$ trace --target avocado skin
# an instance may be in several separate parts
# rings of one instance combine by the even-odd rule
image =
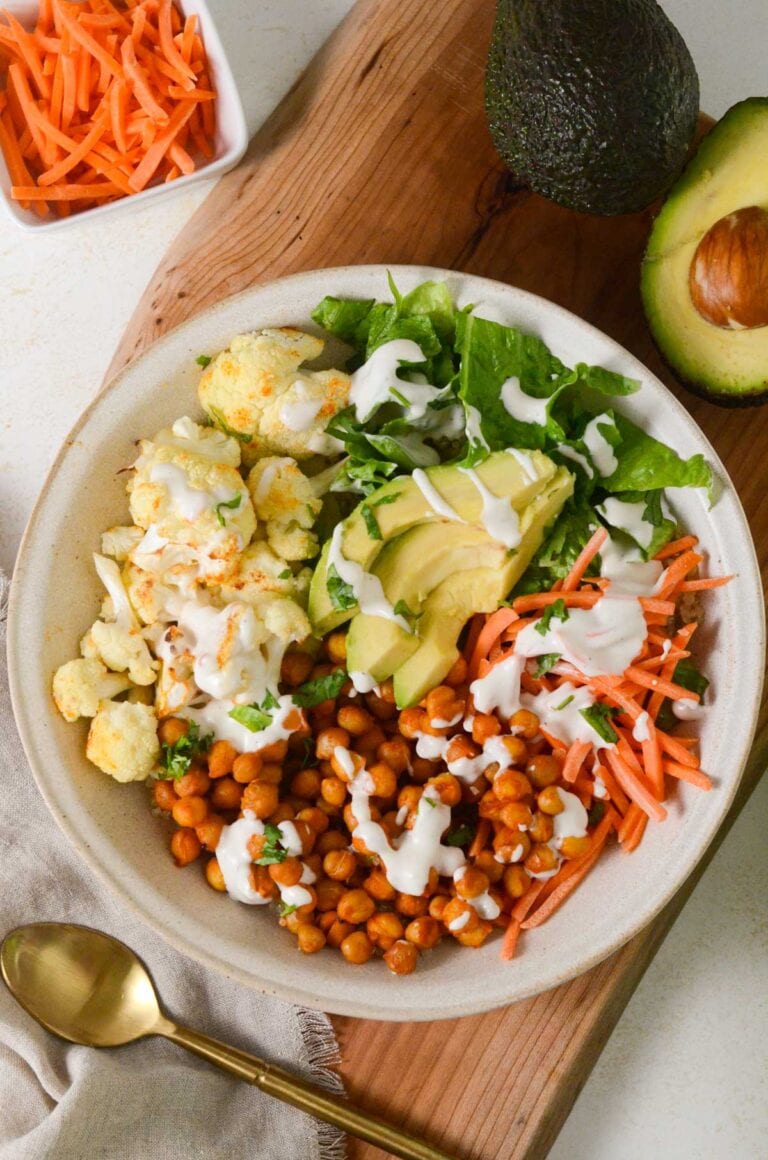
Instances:
[[[493,142],[507,166],[536,192],[566,207],[593,214],[612,215],[640,211],[664,192],[681,171],[696,128],[699,108],[699,85],[695,66],[681,35],[653,0],[499,0],[487,65],[485,95],[487,116]]]

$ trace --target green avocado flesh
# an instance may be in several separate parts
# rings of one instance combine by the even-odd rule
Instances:
[[[539,193],[559,203],[581,211],[600,214],[621,214],[642,209],[666,190],[681,170],[698,121],[699,89],[695,67],[683,39],[654,0],[499,0],[487,67],[485,99],[489,128],[497,150],[516,177]]]
[[[654,224],[643,263],[641,285],[644,308],[653,336],[665,360],[690,387],[714,402],[735,406],[765,402],[768,395],[768,327],[741,330],[718,327],[704,319],[693,306],[689,288],[689,270],[698,244],[710,228],[723,217],[745,206],[768,207],[768,98],[752,98],[733,106],[703,140],[699,150],[670,194]]]
[[[559,467],[548,486],[522,513],[520,525],[522,539],[513,556],[508,556],[505,566],[500,569],[481,567],[460,572],[443,580],[425,602],[423,613],[417,624],[419,645],[394,672],[394,688],[396,703],[400,709],[416,704],[446,676],[458,656],[457,639],[465,623],[474,613],[494,611],[524,572],[541,543],[546,529],[550,526],[573,491],[573,475]]]
[[[439,523],[450,536],[464,525],[446,520],[435,513],[411,477],[396,479],[376,491],[360,504],[342,524],[341,550],[344,557],[371,571],[378,557],[388,542],[423,522]],[[475,469],[482,483],[496,496],[509,498],[512,507],[520,513],[544,489],[557,470],[555,464],[541,452],[533,451],[528,454],[537,479],[531,479],[518,461],[506,452],[493,453]],[[467,523],[481,526],[482,499],[472,480],[455,466],[444,465],[427,469],[426,475],[445,502]],[[343,610],[334,607],[328,589],[328,557],[330,544],[326,542],[310,585],[308,612],[315,633],[321,637],[356,614],[356,606]],[[372,538],[363,507],[376,521],[382,539]]]
[[[385,595],[393,607],[404,601],[409,613],[420,614],[430,593],[446,579],[480,566],[501,573],[509,566],[506,546],[494,540],[480,527],[457,524],[448,531],[444,521],[420,524],[388,543],[380,553],[371,570],[380,579]],[[359,613],[351,621],[347,639],[347,670],[367,672],[378,682],[390,676],[419,646],[419,635],[405,630],[392,620]]]

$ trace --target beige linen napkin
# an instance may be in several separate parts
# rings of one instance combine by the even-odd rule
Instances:
[[[156,1038],[114,1050],[96,1050],[63,1043],[38,1027],[0,982],[0,1160],[219,1160],[344,1160],[343,1134],[226,1076],[169,1043]],[[0,574],[0,937],[16,925],[39,920],[71,921],[97,927],[127,942],[149,966],[170,1014],[222,1040],[264,1056],[342,1095],[341,1084],[328,1068],[339,1056],[328,1017],[250,991],[178,954],[113,898],[72,850],[47,811],[28,766],[15,729],[8,690],[5,641],[6,579]]]

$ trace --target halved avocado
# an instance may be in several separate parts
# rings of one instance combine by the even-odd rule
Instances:
[[[462,526],[438,516],[411,477],[400,477],[379,489],[360,504],[342,524],[341,549],[344,557],[369,571],[386,543],[414,526],[426,522],[440,524],[445,528]],[[513,508],[520,512],[543,490],[556,471],[555,463],[540,451],[531,451],[528,456],[536,478],[532,479],[518,460],[505,452],[493,453],[476,468],[479,478],[494,495],[508,497]],[[454,465],[442,465],[426,470],[429,480],[444,500],[468,523],[481,526],[482,499],[472,480]],[[343,611],[334,607],[327,589],[329,541],[323,549],[311,582],[308,611],[315,633],[321,636],[351,618],[357,610],[356,605]],[[381,539],[372,538],[362,509],[364,505],[373,516],[380,531]]]
[[[394,608],[403,601],[410,613],[419,615],[428,596],[446,578],[480,566],[500,572],[508,565],[508,554],[503,544],[491,538],[483,528],[470,525],[427,522],[416,526],[388,543],[379,554],[372,568],[373,573],[380,579],[385,595]],[[416,632],[408,632],[390,619],[359,613],[352,619],[347,637],[347,670],[367,672],[378,682],[390,676],[420,644]]]
[[[504,567],[500,569],[479,568],[460,572],[445,579],[426,600],[423,614],[418,623],[419,646],[394,673],[394,688],[396,703],[401,708],[417,704],[429,690],[441,682],[452,666],[458,654],[456,643],[462,627],[473,613],[494,611],[523,573],[541,544],[546,530],[550,526],[573,491],[573,476],[563,468],[559,468],[545,491],[533,500],[521,516],[522,539],[514,555],[508,556]]]
[[[741,208],[757,206],[768,210],[768,98],[751,98],[732,107],[704,138],[694,158],[672,190],[653,226],[643,263],[641,285],[644,308],[654,338],[665,360],[693,392],[722,405],[741,406],[765,402],[768,397],[768,325],[747,329],[728,329],[706,320],[694,306],[688,281],[696,248],[713,225]]]

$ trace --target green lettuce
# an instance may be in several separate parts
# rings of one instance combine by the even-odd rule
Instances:
[[[697,454],[684,461],[674,450],[646,433],[621,414],[616,414],[615,419],[621,438],[620,450],[617,455],[618,465],[612,475],[601,482],[608,492],[640,491],[645,492],[670,487],[703,487],[711,494],[713,483],[713,471],[702,454]]]

